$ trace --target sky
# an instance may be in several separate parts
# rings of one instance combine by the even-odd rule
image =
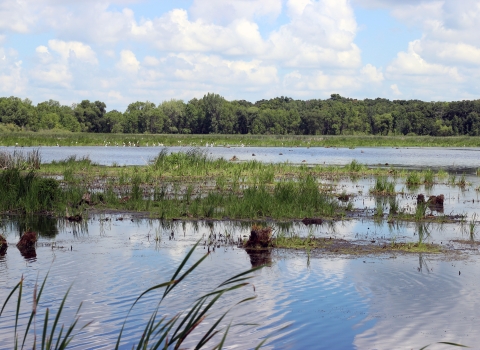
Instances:
[[[448,101],[480,98],[480,37],[477,26],[480,21],[480,2],[476,0],[170,0],[0,0],[0,96],[15,96],[32,100],[34,104],[51,99],[67,105],[86,99],[105,102],[108,110],[125,110],[129,103],[148,100],[157,104],[167,100],[200,98],[209,92],[220,94],[228,100],[258,100],[284,96],[300,99],[326,99],[333,93],[352,98],[420,99],[426,101]]]

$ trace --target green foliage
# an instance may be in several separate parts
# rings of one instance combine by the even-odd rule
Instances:
[[[100,101],[92,102],[85,100],[71,106],[63,106],[57,101],[50,100],[33,106],[30,100],[13,97],[0,97],[0,126],[15,130],[66,130],[74,132],[81,131],[98,133],[203,134],[336,135],[376,135],[381,136],[404,135],[411,137],[415,135],[424,135],[446,137],[459,135],[480,136],[480,100],[452,102],[425,102],[417,100],[399,100],[391,101],[383,98],[359,100],[347,98],[334,94],[329,99],[323,100],[315,99],[304,101],[282,96],[268,100],[262,100],[252,103],[245,101],[228,101],[218,94],[209,93],[200,99],[192,99],[186,103],[180,100],[165,101],[157,105],[148,101],[130,103],[125,112],[115,111],[106,112],[107,105]]]

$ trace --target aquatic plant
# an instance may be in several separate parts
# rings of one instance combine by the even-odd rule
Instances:
[[[391,197],[389,200],[389,214],[397,214],[399,211],[399,203],[396,197]]]
[[[214,321],[209,321],[208,313],[214,310],[224,295],[250,285],[248,281],[253,277],[252,272],[261,269],[263,265],[240,273],[226,280],[210,292],[196,298],[190,306],[169,318],[159,316],[161,304],[170,293],[206,259],[208,253],[189,267],[187,265],[198,244],[197,242],[189,251],[174,273],[170,280],[151,287],[139,295],[132,305],[121,328],[114,348],[119,349],[122,345],[122,338],[124,329],[131,311],[146,295],[163,290],[161,295],[134,348],[143,349],[173,348],[178,349],[200,324],[212,324],[204,333],[200,335],[195,348],[199,349],[210,345],[213,339],[223,334],[219,342],[212,347],[220,349],[224,346],[232,322],[226,328],[223,322],[229,311],[224,312]],[[60,323],[61,316],[65,309],[65,304],[72,286],[66,292],[55,315],[50,318],[51,311],[48,307],[43,314],[43,320],[36,322],[41,313],[43,291],[48,279],[48,273],[38,291],[36,284],[33,293],[33,304],[28,321],[25,325],[20,325],[22,305],[24,281],[23,277],[12,290],[4,302],[0,313],[1,317],[7,305],[16,292],[18,292],[12,336],[13,336],[14,349],[34,348],[38,345],[41,350],[60,349],[66,349],[76,336],[89,326],[91,322],[79,325],[82,303],[78,308],[72,321],[68,327]],[[238,301],[234,307],[248,301],[253,300],[256,296],[251,296]],[[19,333],[22,327],[23,335]],[[264,340],[258,347],[263,346]]]
[[[355,173],[364,171],[366,170],[366,166],[365,165],[360,163],[356,160],[355,159],[345,166],[345,169],[349,172],[355,172]]]
[[[395,194],[395,183],[391,181],[389,181],[387,177],[377,177],[375,183],[374,187],[370,189],[370,192],[375,194],[384,195],[391,195]]]
[[[430,185],[434,183],[434,174],[432,170],[430,168],[423,173],[423,182],[426,184]]]
[[[442,179],[444,179],[448,177],[448,173],[445,170],[441,169],[439,170],[438,170],[437,174],[437,178]]]
[[[419,172],[415,171],[410,171],[407,176],[406,181],[407,186],[412,185],[418,185],[422,184],[422,180]]]
[[[427,205],[426,203],[418,203],[414,214],[414,219],[417,221],[419,221],[425,218],[426,213]]]

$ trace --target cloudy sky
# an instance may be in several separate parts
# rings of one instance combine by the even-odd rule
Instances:
[[[188,100],[212,91],[230,99],[243,99],[254,101],[283,95],[299,99],[326,98],[333,93],[356,98],[373,98],[439,100],[477,99],[480,92],[480,36],[477,31],[480,20],[480,2],[476,0],[245,0],[81,0],[0,0],[0,96],[28,97],[35,103],[53,98],[66,105],[86,99],[104,101],[109,110],[116,108],[123,111],[130,102],[147,100],[157,103],[174,98]]]

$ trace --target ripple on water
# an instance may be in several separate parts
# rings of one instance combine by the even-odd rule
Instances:
[[[419,347],[436,341],[452,341],[474,345],[479,339],[474,327],[479,311],[476,305],[479,276],[476,255],[464,261],[443,261],[426,256],[412,255],[390,259],[386,257],[353,259],[316,256],[309,259],[301,252],[275,251],[271,257],[271,266],[255,272],[252,286],[224,296],[206,323],[198,328],[184,345],[190,348],[217,318],[241,298],[256,295],[256,299],[232,310],[230,314],[235,323],[254,323],[259,325],[231,327],[228,337],[230,348],[252,348],[268,336],[267,348],[384,348]],[[190,247],[203,235],[209,235],[211,227],[199,225],[198,232],[188,223],[183,232],[180,226],[172,227],[177,233],[174,240],[163,239],[158,246],[146,237],[153,224],[147,221],[128,222],[100,228],[98,221],[91,220],[86,235],[75,236],[67,229],[54,238],[41,238],[42,242],[61,241],[63,246],[73,245],[74,249],[53,249],[49,246],[38,246],[36,262],[27,263],[13,248],[0,263],[0,299],[4,299],[23,274],[25,278],[24,309],[20,319],[25,323],[29,315],[30,297],[38,274],[40,280],[50,271],[40,310],[47,306],[56,309],[69,286],[73,283],[64,317],[66,321],[71,321],[79,303],[83,301],[82,322],[93,321],[72,343],[74,348],[83,349],[109,348],[115,342],[128,310],[140,293],[154,285],[168,280]],[[165,301],[160,310],[161,315],[171,315],[190,306],[196,297],[209,291],[227,278],[251,267],[251,260],[244,250],[224,246],[208,256],[195,273],[183,281]],[[125,327],[122,347],[129,348],[141,335],[142,329],[161,297],[161,292],[152,292],[144,297],[133,310]],[[0,348],[11,347],[14,310],[14,302],[5,310],[0,327]],[[202,257],[206,250],[198,246],[192,261]],[[230,231],[241,236],[246,230],[229,227]],[[223,222],[214,225],[214,232],[223,232]]]

